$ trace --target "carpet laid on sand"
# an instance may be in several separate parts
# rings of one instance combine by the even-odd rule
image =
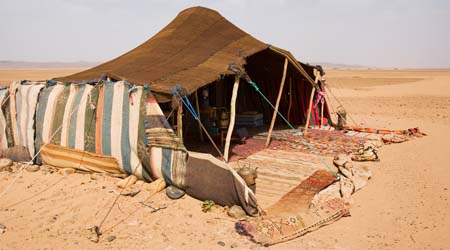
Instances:
[[[341,155],[342,159],[334,161],[337,166],[336,172],[334,173],[327,169],[318,169],[317,161],[306,164],[309,160],[306,160],[304,166],[298,165],[295,167],[302,168],[311,173],[308,177],[303,179],[300,184],[294,187],[275,203],[269,206],[266,211],[267,213],[261,217],[247,218],[236,223],[236,228],[237,232],[248,237],[255,242],[264,245],[270,245],[290,240],[315,230],[323,226],[331,223],[345,216],[349,215],[349,210],[352,203],[352,194],[366,185],[371,176],[371,171],[365,166],[353,166],[349,155]],[[292,161],[300,155],[294,153],[294,155],[284,161],[284,166],[287,161]],[[282,173],[285,179],[291,177],[286,175],[289,173]],[[277,185],[270,185],[270,187],[276,188]],[[263,189],[262,192],[271,192]],[[285,157],[281,154],[278,158]],[[316,169],[311,174],[312,168]],[[265,151],[258,153],[262,155]],[[277,158],[274,162],[279,161]]]
[[[300,236],[332,222],[338,219],[348,213],[343,200],[338,198],[327,201],[316,207],[310,207],[311,201],[318,192],[333,183],[336,179],[334,174],[326,170],[318,170],[285,195],[276,203],[267,209],[267,215],[253,219],[240,220],[236,225],[237,231],[242,234],[247,235],[254,241],[265,245],[269,245],[289,240]]]

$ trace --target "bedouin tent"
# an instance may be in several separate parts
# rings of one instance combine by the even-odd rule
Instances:
[[[314,67],[297,61],[290,52],[262,42],[243,31],[215,11],[204,7],[193,7],[180,12],[176,18],[154,36],[134,49],[110,61],[84,71],[71,75],[54,79],[65,82],[99,79],[104,73],[112,80],[124,80],[137,85],[150,84],[152,92],[159,103],[171,101],[173,88],[179,83],[190,95],[200,88],[213,83],[224,82],[228,92],[232,92],[238,96],[227,100],[234,100],[234,105],[238,110],[244,108],[248,110],[262,105],[261,100],[254,100],[257,96],[249,84],[241,84],[233,77],[237,74],[230,69],[230,65],[237,65],[242,67],[254,82],[258,83],[261,89],[273,104],[278,103],[277,109],[288,118],[289,122],[301,125],[305,124],[320,125],[323,117],[330,121],[330,115],[327,105],[316,105],[323,97],[319,73]],[[265,117],[268,121],[275,120],[275,113]],[[231,132],[235,124],[230,121],[230,126]],[[230,131],[227,140],[229,146]],[[309,107],[311,111],[308,116]],[[235,91],[230,90],[235,87]]]

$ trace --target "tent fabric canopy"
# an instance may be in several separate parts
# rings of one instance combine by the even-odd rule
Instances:
[[[173,89],[176,84],[181,84],[190,93],[228,74],[233,74],[228,68],[229,64],[233,63],[242,65],[246,64],[245,58],[268,48],[275,53],[288,57],[290,61],[310,83],[315,84],[289,52],[274,47],[260,41],[238,28],[214,10],[202,7],[193,7],[180,12],[177,17],[153,37],[134,49],[110,61],[95,67],[66,77],[56,78],[56,80],[67,82],[98,79],[104,74],[115,80],[125,80],[138,85],[150,83],[152,90],[159,102],[169,101]]]

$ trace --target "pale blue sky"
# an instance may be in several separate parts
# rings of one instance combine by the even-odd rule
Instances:
[[[175,17],[177,13],[186,8],[199,5],[215,9],[236,25],[262,41],[290,50],[299,60],[307,62],[329,62],[384,67],[450,67],[450,1],[446,0],[275,0],[213,0],[209,1],[165,0],[19,0],[0,0],[0,60],[49,61],[107,61],[133,48],[151,37]]]

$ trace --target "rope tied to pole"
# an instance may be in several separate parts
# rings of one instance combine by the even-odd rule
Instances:
[[[206,129],[200,120],[198,115],[190,101],[188,97],[188,95],[187,91],[178,84],[176,84],[176,85],[172,91],[173,94],[180,99],[183,104],[188,110],[199,124],[216,150],[223,160],[225,160],[225,159],[222,153],[214,141],[211,137]]]
[[[199,119],[199,117],[196,112],[188,97],[187,96],[187,91],[178,84],[176,84],[176,85],[172,91],[172,93],[178,97],[186,107],[191,114],[193,115],[194,119],[198,121]]]

